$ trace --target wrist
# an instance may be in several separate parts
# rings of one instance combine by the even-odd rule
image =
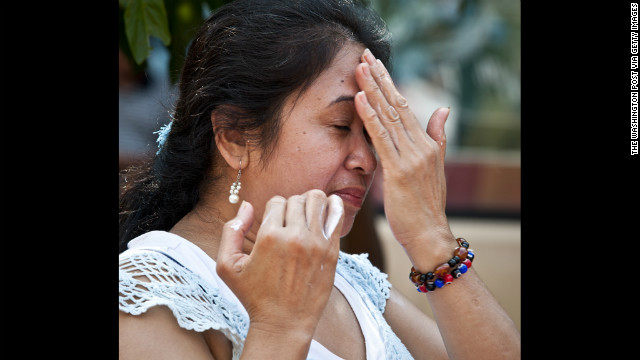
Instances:
[[[441,288],[445,285],[453,283],[453,280],[458,278],[465,274],[472,265],[475,255],[472,249],[469,248],[470,244],[463,238],[459,238],[455,240],[459,246],[454,250],[453,255],[448,261],[437,266],[433,271],[425,272],[419,271],[414,267],[412,267],[409,277],[412,282],[416,287],[417,291],[424,293],[436,290],[437,288]]]
[[[243,358],[267,358],[290,359],[304,359],[308,353],[314,330],[310,330],[304,326],[285,326],[262,322],[257,322],[251,321],[245,344],[243,351]]]
[[[250,319],[250,329],[254,329],[255,332],[265,335],[269,334],[269,336],[279,338],[277,337],[297,339],[301,341],[311,340],[315,331],[315,324],[307,324],[303,321],[283,321],[279,322],[265,321],[261,321],[253,319]]]
[[[439,265],[449,260],[453,251],[458,245],[454,236],[450,231],[443,231],[439,233],[424,235],[425,241],[417,242],[411,245],[405,246],[405,250],[413,265],[416,270],[425,273],[432,270]]]

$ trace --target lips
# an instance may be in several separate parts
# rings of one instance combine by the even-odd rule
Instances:
[[[342,198],[343,202],[346,206],[348,204],[357,208],[361,208],[366,194],[366,190],[361,188],[349,187],[351,188],[346,188],[334,191],[330,194],[334,194]]]

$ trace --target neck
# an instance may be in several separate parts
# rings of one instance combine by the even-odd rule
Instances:
[[[238,205],[232,205],[228,201],[224,202],[209,203],[202,198],[198,205],[175,224],[169,231],[186,239],[198,246],[209,256],[214,260],[217,260],[217,255],[224,224],[235,217]],[[243,249],[245,253],[249,254],[253,246],[255,237],[251,231],[246,234]]]
[[[196,206],[193,210],[188,213],[171,228],[170,232],[185,238],[199,247],[213,259],[216,259],[223,226],[225,221],[220,215]]]

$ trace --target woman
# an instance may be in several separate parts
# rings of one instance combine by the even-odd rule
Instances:
[[[140,168],[138,177],[128,174],[121,197],[120,244],[120,357],[124,359],[252,359],[445,359],[518,359],[521,339],[515,327],[472,269],[440,289],[426,275],[450,260],[457,245],[469,246],[452,235],[445,214],[445,183],[443,167],[446,144],[444,125],[449,109],[442,108],[435,111],[425,133],[405,100],[396,90],[386,69],[390,54],[387,29],[376,15],[357,1],[237,1],[224,7],[210,17],[193,40],[185,60],[173,121],[160,133],[160,149],[147,170]],[[436,321],[430,319],[393,289],[384,275],[363,256],[339,253],[339,238],[349,232],[379,164],[383,179],[385,213],[392,230],[414,265],[414,280],[430,302]],[[459,253],[470,267],[470,251],[458,249]]]

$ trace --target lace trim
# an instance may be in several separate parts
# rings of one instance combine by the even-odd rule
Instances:
[[[180,326],[186,329],[201,332],[211,329],[221,331],[233,344],[233,359],[239,359],[248,332],[249,320],[232,304],[222,297],[218,288],[209,286],[202,278],[165,255],[156,251],[128,250],[120,255],[119,262],[119,307],[121,311],[134,315],[138,315],[157,305],[165,305],[172,311]],[[337,270],[359,293],[364,294],[363,299],[380,327],[385,346],[387,359],[414,359],[387,323],[383,316],[386,302],[390,295],[391,284],[387,280],[388,276],[372,265],[368,259],[368,254],[353,255],[340,252]]]
[[[138,315],[157,305],[165,305],[172,311],[180,326],[186,329],[201,332],[211,329],[221,331],[233,344],[233,358],[238,359],[242,351],[243,345],[247,335],[249,323],[237,309],[234,304],[227,302],[220,293],[219,289],[208,286],[201,277],[175,262],[165,255],[154,251],[142,251],[130,250],[120,255],[119,262],[119,307],[121,311],[134,315]]]

